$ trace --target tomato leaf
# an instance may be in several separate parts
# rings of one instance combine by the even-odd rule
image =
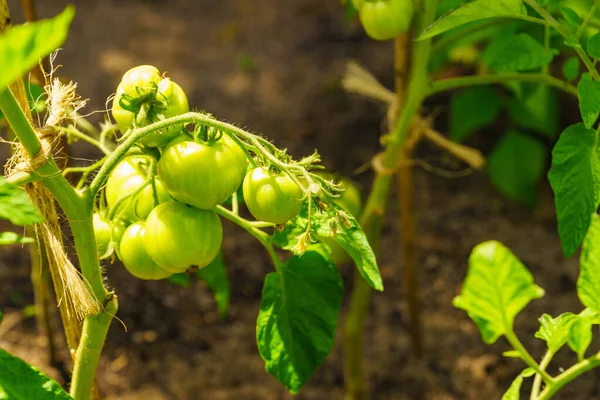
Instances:
[[[449,133],[451,139],[459,143],[463,142],[470,136],[477,131],[490,125],[495,121],[499,114],[501,109],[501,102],[497,92],[494,88],[487,86],[475,86],[470,88],[460,91],[453,95],[450,104],[450,110]]]
[[[261,356],[266,363],[266,370],[273,375],[293,394],[297,393],[331,351],[334,342],[339,313],[343,298],[343,282],[335,265],[316,251],[307,251],[301,256],[296,255],[291,258],[275,272],[267,275],[263,289],[263,296],[257,323],[257,342]]]
[[[582,304],[595,312],[600,312],[600,220],[600,216],[594,213],[591,219],[588,231],[585,237],[580,258],[580,274],[577,283],[577,288],[578,296]]]
[[[548,350],[554,353],[560,349],[568,341],[572,325],[577,321],[578,316],[569,312],[554,318],[547,314],[544,314],[539,320],[541,326],[539,330],[535,333],[535,337],[543,340],[546,342]]]
[[[217,306],[220,318],[223,319],[227,316],[230,299],[230,287],[223,252],[221,251],[215,259],[207,266],[198,270],[196,274],[198,278],[203,280],[213,292]]]
[[[589,56],[595,59],[599,59],[600,57],[600,32],[598,32],[592,36],[588,39],[586,49]]]
[[[542,144],[533,138],[514,131],[510,131],[504,135],[488,158],[487,171],[493,184],[499,191],[512,200],[522,205],[531,207],[537,203],[537,187],[545,172],[546,151]]]
[[[26,400],[34,399],[39,400],[64,400],[73,399],[61,387],[58,383],[38,370],[19,358],[13,356],[4,350],[0,348],[0,385],[8,395],[9,399]]]
[[[577,86],[578,92],[579,104],[582,118],[587,128],[592,128],[596,122],[600,113],[600,82],[595,82],[592,78],[589,73],[583,73]]]
[[[33,239],[29,237],[23,237],[13,232],[0,232],[0,245],[21,244],[33,243]]]
[[[523,377],[522,375],[518,375],[513,381],[510,386],[509,388],[504,394],[501,399],[502,400],[519,400],[520,398],[520,391],[523,381]]]
[[[548,175],[551,186],[554,192],[559,234],[564,253],[568,258],[575,252],[583,240],[590,224],[592,214],[596,211],[600,202],[600,150],[596,132],[585,127],[581,122],[567,127],[561,135],[552,152],[552,165]]]
[[[171,275],[167,279],[168,281],[174,285],[185,288],[189,287],[191,284],[191,280],[190,276],[186,273],[179,273]]]
[[[494,241],[487,241],[476,246],[470,255],[468,273],[460,295],[454,298],[453,305],[458,308],[465,310],[469,316],[477,325],[481,333],[483,341],[488,344],[494,343],[501,336],[512,331],[515,317],[531,300],[543,297],[544,291],[534,283],[533,277],[526,268],[514,254],[500,242]]]
[[[568,339],[568,346],[577,354],[579,361],[582,361],[588,348],[592,341],[592,328],[593,320],[592,318],[580,315],[585,313],[585,311],[576,317],[578,317],[572,325]]]
[[[567,81],[570,82],[574,80],[579,76],[580,70],[580,66],[579,57],[574,56],[567,59],[564,63],[562,69],[563,74]]]
[[[24,25],[16,26],[0,36],[0,64],[2,68],[0,75],[0,91],[38,64],[40,59],[46,56],[61,46],[67,37],[68,29],[75,13],[74,6],[68,5],[62,13],[51,19],[42,20]]]
[[[427,39],[461,25],[471,22],[483,19],[501,17],[515,17],[522,13],[522,0],[476,0],[471,2],[466,2],[442,16],[430,26],[425,29],[417,39],[418,40]]]
[[[12,224],[19,225],[33,224],[42,222],[43,219],[40,213],[23,190],[17,186],[11,183],[4,177],[0,175],[0,219],[8,219]]]
[[[508,37],[498,42],[497,46],[492,53],[486,51],[486,64],[491,68],[498,71],[524,71],[539,68],[550,63],[554,57],[558,52],[553,49],[547,49],[532,37],[525,33],[521,33]]]
[[[376,257],[370,245],[364,232],[354,217],[335,204],[328,205],[347,214],[347,221],[348,225],[334,234],[329,224],[329,217],[326,213],[315,210],[312,215],[311,220],[313,230],[319,237],[330,237],[336,240],[354,261],[359,272],[371,287],[379,291],[383,291],[383,285],[381,275],[377,265]],[[308,205],[305,203],[302,210],[296,218],[286,224],[282,230],[274,233],[272,240],[274,244],[286,250],[292,250],[297,242],[297,237],[301,234],[306,231],[308,221],[307,217],[308,213]]]
[[[561,13],[565,19],[569,24],[575,28],[579,27],[583,21],[580,15],[575,11],[571,8],[563,4],[560,8]]]
[[[511,119],[522,127],[538,132],[551,139],[555,139],[560,132],[560,116],[558,98],[554,89],[546,85],[534,84],[521,84],[524,90],[531,89],[528,95],[509,99],[508,109]]]

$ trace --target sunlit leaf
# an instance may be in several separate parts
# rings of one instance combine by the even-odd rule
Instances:
[[[484,341],[489,344],[493,343],[501,336],[512,331],[515,317],[531,300],[543,297],[544,291],[534,283],[532,275],[512,252],[501,243],[494,241],[488,241],[477,245],[473,250],[469,259],[469,270],[460,295],[453,300],[453,306],[465,310],[469,316],[477,325]]]
[[[0,176],[0,219],[7,219],[12,223],[16,225],[21,225],[32,224],[42,222],[42,217],[38,209],[34,206],[29,198],[21,188],[11,183],[2,176]]]
[[[577,282],[577,288],[578,296],[583,305],[593,311],[600,312],[600,216],[594,213],[591,219],[588,230],[583,243],[580,259],[580,275]]]
[[[263,290],[263,296],[257,323],[257,341],[261,357],[266,361],[266,370],[273,375],[291,392],[296,394],[331,351],[334,342],[339,312],[343,298],[343,282],[334,264],[317,252],[308,251],[301,256],[294,256],[278,268],[277,272],[267,275]]]
[[[545,314],[539,319],[541,327],[536,333],[535,337],[546,341],[548,350],[554,353],[557,351],[568,341],[572,325],[580,318],[572,313],[565,313],[553,319],[549,314]]]
[[[23,237],[13,232],[0,232],[0,245],[21,244],[33,243],[33,239],[29,237]]]

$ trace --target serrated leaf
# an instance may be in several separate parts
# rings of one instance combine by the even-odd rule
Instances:
[[[221,251],[217,257],[207,266],[198,270],[197,272],[197,276],[204,281],[213,292],[219,313],[221,320],[227,316],[230,299],[230,288],[229,279],[227,273],[227,269],[224,260],[223,252]]]
[[[257,323],[257,340],[260,353],[266,364],[266,370],[273,375],[292,393],[297,393],[331,351],[334,342],[339,312],[343,298],[343,282],[335,265],[317,252],[308,251],[301,256],[293,256],[274,273],[267,275],[263,290],[263,296]]]
[[[577,354],[579,362],[585,358],[585,353],[590,345],[592,341],[592,320],[589,318],[578,318],[574,323],[571,328],[570,334],[568,338],[568,344],[571,349]]]
[[[571,8],[565,5],[560,6],[561,13],[565,19],[569,24],[575,28],[579,27],[583,21],[579,14]]]
[[[552,165],[548,175],[549,180],[554,193],[559,233],[564,254],[569,257],[575,252],[583,240],[590,224],[592,214],[598,209],[600,188],[600,149],[595,131],[586,128],[581,122],[567,127],[561,135],[552,152]]]
[[[313,230],[321,237],[330,237],[335,239],[350,256],[353,260],[360,274],[372,288],[379,291],[383,291],[383,285],[381,275],[377,263],[375,255],[364,232],[354,217],[335,204],[329,204],[329,206],[345,213],[347,217],[347,226],[335,233],[331,229],[329,222],[329,218],[326,213],[318,211],[313,212],[311,221]],[[286,250],[290,250],[296,245],[298,236],[306,231],[308,208],[306,203],[302,210],[296,218],[286,224],[282,230],[275,232],[272,239],[274,244]]]
[[[600,312],[600,216],[594,213],[591,218],[588,230],[583,243],[580,259],[580,274],[577,283],[577,288],[578,296],[583,305],[595,312]]]
[[[505,0],[501,1],[495,0],[476,0],[471,2],[465,3],[447,13],[441,17],[430,26],[425,29],[417,39],[420,40],[430,38],[458,26],[474,21],[491,18],[506,17],[517,17],[521,12],[522,0]]]
[[[498,71],[524,71],[536,69],[548,64],[552,61],[557,52],[556,50],[544,48],[541,44],[528,34],[524,33],[519,33],[501,42],[503,46],[498,48],[494,57],[488,55],[487,60],[487,65],[491,68]]]
[[[523,381],[523,377],[519,374],[513,381],[510,386],[508,390],[505,392],[501,399],[502,400],[519,400],[520,398],[520,391]]]
[[[599,59],[600,57],[600,32],[598,32],[592,36],[588,39],[586,49],[589,56],[595,59]]]
[[[2,68],[0,72],[0,91],[38,64],[40,59],[46,56],[61,46],[66,39],[69,27],[74,15],[74,6],[68,5],[62,13],[51,19],[47,19],[14,27],[0,36],[0,64]]]
[[[492,124],[498,116],[501,109],[501,102],[497,92],[494,88],[487,86],[475,86],[470,88],[460,91],[453,95],[450,104],[450,112],[449,135],[452,140],[459,143],[463,142],[473,133]]]
[[[564,62],[562,69],[563,74],[567,81],[570,82],[574,80],[579,76],[580,70],[580,63],[578,57],[574,56],[575,57],[571,57]]]
[[[33,224],[42,222],[43,218],[37,208],[34,206],[29,198],[21,188],[11,183],[4,177],[0,175],[0,219],[8,219],[12,224],[19,225]]]
[[[72,399],[61,387],[58,383],[24,361],[19,358],[13,356],[4,350],[0,348],[0,385],[9,396],[10,399],[21,400],[67,400]]]
[[[539,330],[535,333],[535,337],[546,341],[548,350],[554,353],[558,351],[568,341],[572,325],[579,319],[578,316],[572,313],[565,313],[553,319],[549,314],[544,314],[539,320],[541,326]]]
[[[546,150],[540,142],[530,137],[514,131],[508,131],[495,147],[488,158],[487,171],[494,186],[502,193],[510,199],[522,205],[531,207],[537,203],[537,187],[545,172]]]
[[[13,232],[0,232],[0,245],[22,244],[33,243],[33,239],[29,237],[23,237]]]
[[[600,113],[600,83],[593,80],[589,73],[583,73],[577,86],[580,110],[581,112],[582,118],[587,128],[592,128],[596,122]]]
[[[532,275],[512,252],[498,241],[487,241],[476,246],[470,254],[468,273],[460,295],[454,298],[453,305],[458,308],[463,309],[477,325],[481,333],[483,341],[489,344],[493,343],[501,336],[513,330],[513,322],[518,313],[532,300],[543,296],[544,291],[534,283]]]

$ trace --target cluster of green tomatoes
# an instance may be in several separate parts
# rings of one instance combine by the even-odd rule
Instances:
[[[276,226],[284,224],[297,215],[303,206],[305,193],[288,174],[271,166],[259,166],[251,161],[242,141],[207,126],[197,126],[193,133],[176,124],[144,136],[116,166],[108,176],[99,211],[94,214],[94,228],[99,258],[107,258],[116,255],[131,274],[141,279],[158,280],[195,268],[201,268],[211,263],[220,252],[223,238],[222,224],[215,208],[228,200],[242,188],[243,199],[251,215],[257,220]],[[132,132],[132,128],[142,127],[162,119],[179,115],[189,112],[188,100],[182,88],[170,79],[162,76],[154,66],[143,65],[134,68],[125,73],[117,89],[112,108],[112,114],[120,131],[126,136]],[[341,186],[347,190],[335,201],[356,217],[360,211],[360,194],[350,182],[342,182]],[[332,260],[344,262],[347,256],[334,239],[329,239]]]
[[[413,0],[352,0],[352,4],[357,11],[362,25],[368,35],[375,40],[388,40],[393,39],[407,31],[410,25],[414,11]]]

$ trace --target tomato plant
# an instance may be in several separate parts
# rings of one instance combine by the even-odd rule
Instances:
[[[413,4],[412,0],[365,0],[355,5],[359,13],[360,20],[367,34],[372,38],[378,40],[390,40],[406,32],[410,25],[413,14]]]

